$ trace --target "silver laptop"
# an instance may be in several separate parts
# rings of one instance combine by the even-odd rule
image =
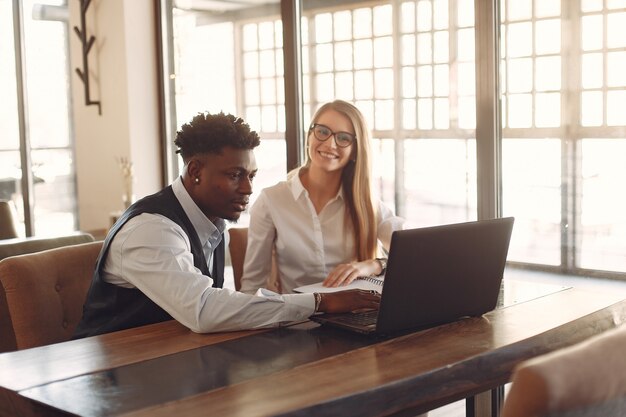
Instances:
[[[506,261],[514,217],[503,218],[399,231],[393,233],[389,254],[388,265],[384,280],[380,309],[364,313],[324,314],[314,316],[310,319],[321,323],[368,334],[391,334],[411,329],[427,328],[469,316],[479,316],[494,309],[497,302]]]

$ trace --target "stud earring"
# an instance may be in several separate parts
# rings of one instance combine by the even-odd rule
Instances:
[[[199,177],[195,177],[194,180],[195,184],[199,184],[200,182],[200,181]]]

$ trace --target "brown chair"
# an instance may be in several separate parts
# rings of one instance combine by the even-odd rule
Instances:
[[[12,202],[4,200],[0,200],[0,239],[6,239],[17,238],[18,236],[16,224],[16,216],[15,209]]]
[[[59,247],[91,242],[95,240],[91,234],[83,232],[76,232],[71,234],[53,237],[31,237],[8,239],[0,240],[0,260],[11,256],[15,256],[29,253],[38,252]]]
[[[82,316],[82,309],[94,270],[96,260],[102,247],[102,241],[62,247],[40,252],[5,258],[0,263],[0,352],[29,348],[69,340]]]
[[[238,292],[241,288],[241,278],[243,274],[243,269],[247,245],[248,228],[230,228],[229,231],[230,239],[229,244],[229,248],[233,272],[235,288]],[[271,273],[266,288],[267,288],[280,294],[280,283],[278,279],[277,269],[275,257],[273,251]]]
[[[503,406],[501,417],[583,417],[622,416],[626,415],[626,329],[624,325],[619,328],[607,331],[576,345],[528,360],[517,366],[513,374],[511,387]]]

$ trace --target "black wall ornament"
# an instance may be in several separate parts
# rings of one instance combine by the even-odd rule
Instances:
[[[101,115],[101,101],[91,100],[90,91],[89,72],[88,55],[95,41],[95,37],[92,35],[87,40],[86,13],[92,0],[79,0],[80,4],[81,26],[80,30],[77,26],[74,26],[74,31],[80,39],[82,47],[82,60],[83,66],[82,70],[79,68],[74,69],[83,83],[84,87],[85,101],[86,105],[98,105],[98,114]]]

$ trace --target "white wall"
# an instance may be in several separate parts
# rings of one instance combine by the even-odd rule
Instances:
[[[85,106],[83,84],[77,75],[72,72],[74,134],[76,142],[76,158],[79,224],[80,230],[94,230],[110,227],[110,214],[123,208],[124,183],[118,163],[120,157],[128,158],[134,165],[134,193],[138,198],[156,191],[162,187],[161,181],[158,112],[158,95],[154,11],[153,0],[93,0],[87,12],[87,34],[96,36],[96,41],[89,54],[91,93],[92,99],[101,100],[102,114],[98,114],[97,105]],[[73,32],[70,37],[70,61],[72,68],[82,68],[81,42]],[[70,27],[80,26],[79,2],[70,0]]]

